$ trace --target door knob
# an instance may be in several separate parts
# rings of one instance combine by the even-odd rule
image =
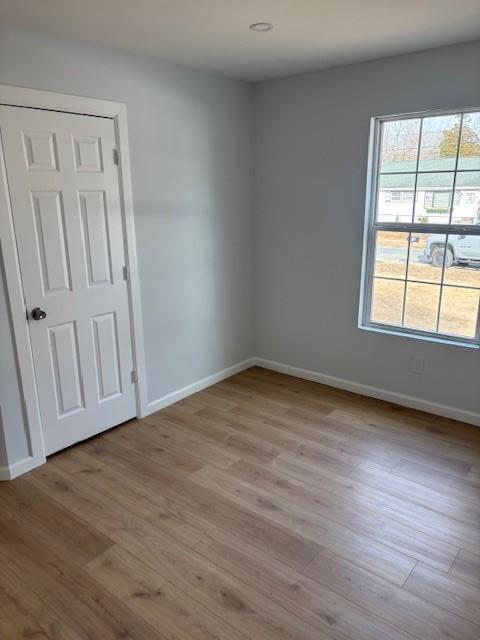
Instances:
[[[36,321],[42,320],[46,318],[47,315],[45,311],[38,307],[35,307],[31,312],[31,318]]]

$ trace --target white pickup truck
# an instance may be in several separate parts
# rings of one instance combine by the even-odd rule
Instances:
[[[445,268],[451,267],[454,264],[475,264],[480,266],[480,235],[450,235],[448,237],[445,261]],[[445,236],[441,234],[433,234],[428,236],[424,252],[424,258],[434,266],[443,267],[445,248]]]

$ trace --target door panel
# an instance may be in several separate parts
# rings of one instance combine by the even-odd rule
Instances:
[[[79,195],[82,226],[88,282],[90,286],[112,283],[111,264],[111,255],[108,230],[108,220],[105,202],[105,192],[101,191],[92,192],[81,192]]]
[[[24,147],[27,170],[32,171],[58,171],[58,158],[55,134],[50,132],[32,131],[23,131],[23,137]]]
[[[82,379],[79,366],[78,347],[78,342],[75,322],[73,321],[58,326],[49,328],[52,366],[54,374],[58,412],[58,417],[62,417],[74,411],[85,409]]]
[[[78,136],[74,136],[73,140],[75,160],[75,170],[78,172],[102,172],[103,167],[102,166],[101,139],[97,137]]]
[[[67,253],[65,230],[65,219],[61,196],[60,192],[53,191],[51,192],[32,192],[32,202],[34,222],[39,263],[42,275],[43,293],[47,295],[63,291],[71,291],[71,284],[69,260]]]
[[[38,321],[28,318],[46,450],[49,454],[134,417],[136,413],[134,387],[131,381],[132,353],[127,286],[123,276],[125,259],[118,173],[113,160],[113,150],[116,146],[114,123],[109,119],[32,109],[0,106],[0,125],[22,281],[28,310],[38,307],[45,310],[47,318]]]
[[[96,358],[96,364],[98,387],[98,393],[99,401],[103,401],[121,393],[121,379],[119,366],[118,339],[116,317],[115,312],[92,318]]]

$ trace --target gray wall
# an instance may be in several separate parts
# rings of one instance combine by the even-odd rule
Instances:
[[[480,46],[478,42],[266,82],[256,86],[256,203],[255,228],[256,248],[255,281],[257,355],[284,363],[476,412],[480,411],[480,352],[474,350],[367,332],[357,328],[369,122],[370,116],[409,112],[426,109],[480,106]],[[409,357],[416,354],[425,356],[425,371],[422,377],[408,372]]]
[[[480,411],[478,351],[360,331],[357,322],[369,119],[373,115],[429,109],[480,105],[480,42],[261,83],[256,87],[145,58],[2,25],[0,29],[0,82],[125,102],[128,108],[133,187],[146,348],[149,401],[254,355],[469,410]],[[0,419],[5,427],[0,437],[0,466],[27,456],[21,400],[0,268]],[[427,363],[423,377],[408,373],[409,358],[420,353]],[[256,205],[252,224],[252,183]]]
[[[148,382],[148,396],[151,401],[238,362],[252,355],[252,223],[251,217],[252,89],[247,84],[120,52],[35,33],[3,24],[0,28],[0,82],[124,102],[128,110],[133,189],[143,311]],[[5,305],[0,282],[0,403],[9,461],[13,462],[27,455],[21,408],[8,323],[5,319]],[[0,436],[0,465],[5,463],[5,445]]]

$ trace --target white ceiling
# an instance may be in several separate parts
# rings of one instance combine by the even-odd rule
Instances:
[[[106,44],[246,80],[258,80],[476,39],[480,37],[480,0],[0,0],[0,18],[45,31],[92,42]],[[275,25],[272,32],[256,33],[247,29],[250,23],[267,20]]]

